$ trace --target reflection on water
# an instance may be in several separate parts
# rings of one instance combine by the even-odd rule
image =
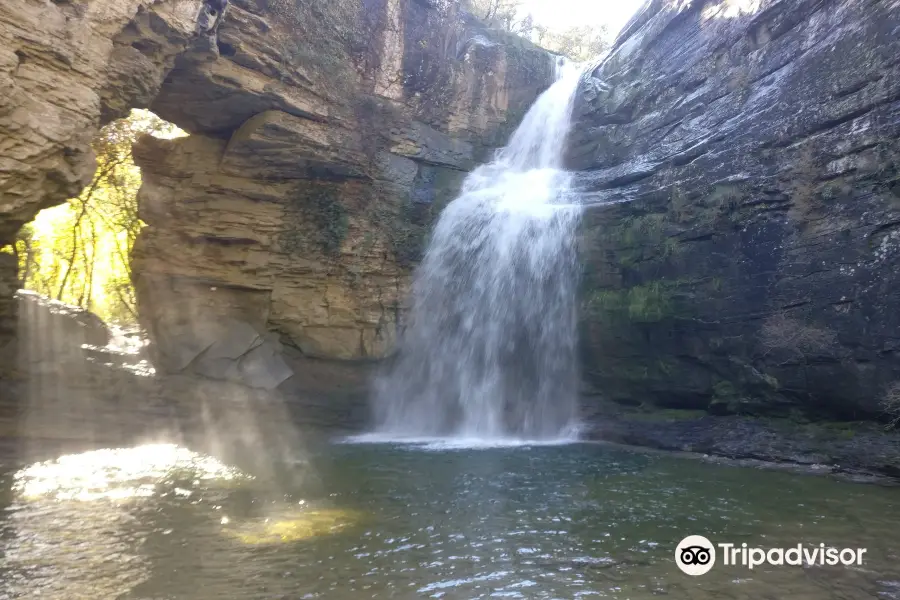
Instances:
[[[188,477],[195,486],[206,480],[218,480],[227,481],[240,478],[251,478],[209,456],[204,456],[172,444],[151,444],[134,448],[106,449],[63,456],[55,460],[36,463],[15,473],[12,490],[26,499],[34,499],[45,496],[58,500],[78,500],[119,499],[154,496],[158,486]],[[190,491],[174,487],[175,493],[190,495]]]
[[[821,478],[716,466],[659,456],[649,456],[590,445],[551,447],[437,450],[378,443],[324,447],[299,469],[316,469],[317,489],[278,489],[183,447],[160,445],[85,453],[0,474],[0,598],[195,600],[262,598],[633,598],[793,598],[807,599],[900,598],[900,550],[893,534],[900,517],[899,490],[847,484]],[[803,543],[868,548],[863,567],[767,567],[751,570],[716,567],[706,576],[691,578],[678,572],[671,557],[676,543],[687,534],[702,534],[714,540],[773,547]]]
[[[233,523],[231,518],[223,516],[221,523],[226,526],[224,532],[247,544],[273,544],[293,542],[336,533],[342,529],[360,520],[360,513],[353,511],[334,509],[281,511],[261,519]]]

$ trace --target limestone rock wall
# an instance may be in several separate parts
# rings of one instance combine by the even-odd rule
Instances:
[[[189,131],[191,136],[173,140],[142,139],[133,152],[144,176],[139,201],[145,227],[134,250],[133,264],[141,318],[155,344],[157,365],[170,372],[188,371],[247,382],[243,365],[250,358],[225,340],[236,338],[230,323],[248,326],[274,345],[268,354],[288,357],[289,368],[263,360],[267,372],[286,374],[304,370],[306,359],[371,360],[387,355],[402,321],[412,266],[419,260],[432,217],[455,195],[466,173],[503,142],[532,102],[553,81],[554,57],[516,37],[488,30],[451,3],[430,4],[411,0],[353,0],[270,3],[236,0],[225,15],[214,54],[193,49],[179,57],[150,107],[155,113]]]
[[[0,246],[12,242],[18,229],[40,210],[78,194],[95,170],[89,143],[99,127],[137,107],[147,107],[191,134],[174,140],[142,138],[133,149],[144,179],[139,198],[141,217],[147,223],[135,246],[132,264],[141,320],[150,336],[156,377],[133,375],[128,368],[108,367],[109,350],[81,348],[80,329],[72,334],[35,298],[18,299],[15,257],[0,253],[0,422],[15,437],[56,437],[98,443],[115,432],[139,437],[159,428],[208,433],[218,419],[237,419],[226,428],[236,431],[266,412],[271,425],[296,420],[320,427],[354,427],[365,421],[365,409],[360,404],[375,360],[387,354],[400,324],[412,266],[419,259],[431,219],[456,193],[466,172],[504,141],[538,94],[552,83],[555,57],[510,35],[489,31],[454,3],[413,0],[232,0],[214,46],[192,32],[200,0],[24,0],[0,3]],[[285,405],[297,405],[300,413],[287,415]],[[271,441],[269,434],[259,434],[256,444]]]
[[[456,192],[465,174],[505,139],[535,97],[553,81],[554,57],[514,36],[490,31],[452,2],[405,0],[232,0],[213,47],[192,32],[200,0],[77,0],[73,2],[26,0],[0,4],[0,244],[12,243],[16,231],[41,209],[76,195],[92,176],[94,165],[89,143],[99,126],[144,106],[191,133],[186,139],[142,139],[133,152],[144,173],[139,205],[146,226],[135,248],[133,266],[141,320],[153,339],[154,357],[163,372],[188,372],[267,389],[280,385],[295,372],[311,372],[302,359],[377,359],[387,354],[401,319],[411,266],[419,259],[430,220]],[[13,365],[17,281],[12,256],[0,255],[0,364]],[[296,385],[312,391],[321,387],[314,376]]]
[[[585,258],[583,337],[585,375],[596,391],[618,401],[706,409],[716,413],[797,413],[826,417],[859,418],[882,416],[881,396],[900,379],[900,80],[900,3],[895,0],[775,0],[680,3],[652,0],[626,28],[612,53],[580,90],[569,158],[590,203],[582,238]]]

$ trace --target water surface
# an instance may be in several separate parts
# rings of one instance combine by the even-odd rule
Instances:
[[[896,489],[850,484],[819,477],[727,467],[588,444],[464,449],[436,445],[332,444],[303,457],[279,483],[253,479],[212,459],[169,446],[92,453],[21,470],[7,468],[0,476],[0,598],[102,599],[387,598],[773,598],[812,599],[900,598],[900,565],[896,529],[900,519],[900,492]],[[687,534],[702,534],[714,540],[770,547],[803,543],[868,548],[863,567],[770,567],[753,570],[718,566],[705,576],[692,579],[678,571],[671,557],[676,543]]]

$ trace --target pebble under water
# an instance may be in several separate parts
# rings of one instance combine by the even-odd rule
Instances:
[[[900,490],[788,473],[723,466],[590,444],[468,449],[422,444],[329,444],[297,463],[292,489],[255,479],[183,448],[165,445],[80,454],[20,469],[0,467],[0,598],[101,599],[442,598],[790,598],[795,599],[900,598],[900,547],[893,533],[900,518]],[[690,577],[677,570],[672,556],[677,543],[687,534],[702,534],[714,540],[770,547],[810,544],[868,548],[862,567],[716,567],[704,576]]]

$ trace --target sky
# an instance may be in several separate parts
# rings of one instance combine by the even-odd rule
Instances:
[[[523,0],[521,14],[532,13],[535,23],[542,24],[554,29],[564,29],[571,26],[583,25],[606,24],[613,38],[645,0]]]

